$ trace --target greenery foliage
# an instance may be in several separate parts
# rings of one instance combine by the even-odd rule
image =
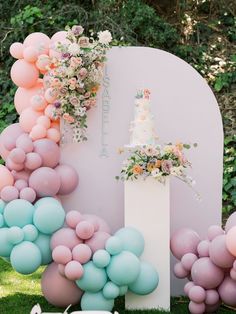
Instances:
[[[0,44],[0,131],[17,120],[17,115],[14,109],[13,102],[15,87],[9,78],[10,68],[14,61],[9,55],[9,46],[16,41],[22,41],[29,33],[37,31],[44,32],[50,36],[57,31],[64,29],[65,25],[82,24],[86,29],[97,31],[103,29],[110,29],[115,39],[113,45],[130,45],[149,46],[166,50],[180,57],[189,63],[206,78],[217,97],[223,114],[224,129],[227,136],[235,134],[236,88],[236,51],[235,47],[236,35],[236,9],[234,0],[112,0],[52,0],[48,1],[36,0],[9,0],[0,2],[0,25],[1,29]],[[226,138],[225,155],[224,186],[224,211],[235,209],[235,194],[233,190],[235,186],[235,171],[230,171],[233,161],[229,158],[235,158],[235,138]]]

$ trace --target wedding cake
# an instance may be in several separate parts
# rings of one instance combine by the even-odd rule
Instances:
[[[130,142],[130,146],[138,146],[151,145],[155,145],[157,138],[155,133],[153,117],[155,117],[151,114],[150,105],[150,91],[147,89],[142,89],[137,92],[135,99],[135,117],[131,124],[130,129],[131,135]]]

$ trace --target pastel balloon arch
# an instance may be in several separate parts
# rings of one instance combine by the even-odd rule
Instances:
[[[68,31],[60,31],[53,35],[51,39],[43,33],[32,33],[21,43],[13,43],[10,48],[11,55],[17,59],[11,69],[11,79],[18,87],[14,99],[15,107],[19,115],[19,122],[9,126],[0,134],[0,154],[6,165],[0,165],[0,256],[11,263],[12,267],[21,274],[29,274],[34,272],[42,265],[47,265],[41,280],[42,291],[46,299],[55,306],[65,307],[71,304],[80,304],[83,310],[112,310],[115,298],[125,295],[128,290],[141,295],[149,294],[158,286],[158,274],[152,265],[139,259],[144,249],[144,239],[141,233],[133,227],[123,228],[112,235],[109,227],[103,219],[94,215],[83,215],[74,209],[66,214],[60,201],[60,195],[67,195],[74,191],[79,183],[79,177],[76,171],[69,165],[60,163],[60,118],[55,113],[55,102],[58,95],[49,83],[51,79],[50,72],[55,70],[56,66],[52,59],[61,61],[62,55],[57,49],[58,44],[75,48],[68,38]],[[80,26],[75,26],[71,31],[78,35],[84,29]],[[100,37],[105,43],[109,38],[109,34],[106,30]],[[84,69],[79,75],[84,75]],[[93,89],[93,98],[96,93]]]

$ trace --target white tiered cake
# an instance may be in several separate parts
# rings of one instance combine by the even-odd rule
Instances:
[[[134,146],[155,145],[156,141],[157,138],[155,133],[153,117],[150,110],[150,91],[147,89],[143,89],[138,91],[136,96],[135,103],[135,117],[131,124],[130,129],[131,135],[130,142],[130,146]]]

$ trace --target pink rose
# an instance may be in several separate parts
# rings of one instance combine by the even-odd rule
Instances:
[[[82,58],[78,57],[79,58],[73,57],[70,59],[70,64],[73,68],[74,67],[81,65],[82,61]]]
[[[89,38],[87,37],[83,37],[85,36],[79,38],[79,45],[83,48],[87,48],[89,45]]]
[[[164,160],[161,165],[162,171],[165,173],[170,174],[170,173],[172,166],[172,161],[168,160]]]
[[[71,97],[70,99],[70,103],[74,106],[78,105],[79,101],[77,97],[73,96],[75,97]]]
[[[79,72],[80,77],[81,76],[84,77],[86,76],[88,71],[87,70],[86,68],[81,68]]]

